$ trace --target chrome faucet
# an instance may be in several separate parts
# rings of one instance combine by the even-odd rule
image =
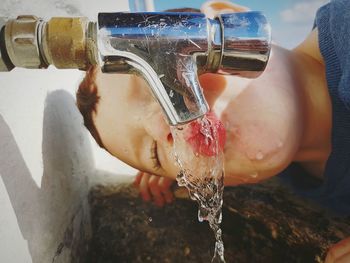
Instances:
[[[100,65],[104,73],[136,73],[145,78],[149,85],[155,98],[163,109],[170,125],[179,125],[201,117],[209,110],[199,83],[198,76],[207,72],[234,75],[251,78],[259,76],[264,70],[268,60],[270,51],[270,28],[264,15],[259,12],[250,12],[222,14],[214,19],[207,19],[204,14],[194,13],[99,13],[97,23],[89,22],[83,18],[52,18],[48,23],[31,16],[22,16],[6,23],[1,32],[0,41],[1,52],[0,63],[0,71],[8,71],[15,66],[31,68],[44,68],[51,64],[59,68],[76,68],[85,69],[90,65]]]

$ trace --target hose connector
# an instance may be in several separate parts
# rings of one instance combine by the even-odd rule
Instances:
[[[92,26],[85,17],[78,17],[74,18],[68,17],[66,18],[54,17],[45,24],[42,29],[42,50],[43,58],[47,64],[55,65],[55,67],[61,69],[76,68],[84,70],[90,65],[97,64],[98,58],[97,54],[98,54],[96,43],[96,27]]]
[[[1,36],[5,45],[1,49],[1,58],[0,63],[7,66],[0,66],[0,71],[9,71],[14,67],[19,67],[35,69],[46,68],[50,65],[54,65],[58,69],[78,69],[85,70],[91,65],[98,64],[98,52],[96,42],[96,24],[88,21],[86,17],[73,17],[67,18],[55,17],[46,22],[41,19],[31,15],[23,15],[8,21],[3,28]]]

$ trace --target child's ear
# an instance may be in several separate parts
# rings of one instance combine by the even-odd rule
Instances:
[[[214,1],[209,1],[203,4],[201,8],[201,12],[205,14],[208,18],[213,18],[219,14],[221,13],[225,13],[242,12],[249,11],[249,8],[235,4],[234,4],[229,1],[223,1],[212,0]]]

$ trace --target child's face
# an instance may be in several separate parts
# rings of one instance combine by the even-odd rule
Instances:
[[[292,159],[296,151],[301,132],[300,120],[302,112],[298,101],[298,95],[293,85],[288,85],[279,79],[268,80],[268,74],[262,76],[256,81],[246,83],[236,78],[226,78],[221,75],[213,74],[204,74],[199,79],[209,106],[212,107],[218,98],[220,103],[226,101],[221,119],[226,127],[225,162],[226,179],[232,184],[260,181],[281,171]],[[178,172],[178,168],[174,160],[172,140],[169,127],[163,117],[161,108],[151,95],[150,89],[144,80],[133,75],[111,74],[104,74],[98,72],[96,79],[100,100],[97,106],[97,112],[94,116],[94,122],[103,144],[111,154],[128,164],[142,171],[157,175],[175,178]],[[226,85],[226,80],[230,81],[224,93],[220,96]],[[274,81],[282,84],[279,85],[269,85]],[[266,72],[275,70],[268,66]],[[275,56],[279,56],[279,51],[275,49]],[[283,79],[283,71],[279,75]],[[258,176],[254,175],[259,171]]]
[[[228,180],[229,184],[256,182],[267,178],[283,170],[292,160],[303,161],[306,157],[298,154],[301,141],[305,137],[303,123],[305,116],[305,108],[307,97],[303,98],[300,92],[300,82],[298,78],[292,77],[295,71],[294,64],[289,62],[289,57],[296,54],[275,46],[264,74],[256,80],[246,82],[234,77],[226,77],[229,86],[221,96],[219,105],[224,106],[221,118],[226,128],[225,161],[225,175]],[[170,130],[163,117],[160,107],[151,96],[150,89],[142,79],[131,75],[109,74],[103,74],[99,72],[97,76],[97,83],[100,99],[94,119],[95,124],[104,145],[109,152],[121,160],[138,169],[153,174],[175,178],[178,170],[173,157]],[[200,77],[200,81],[208,104],[212,106],[223,90],[226,85],[225,78],[219,75],[207,74]],[[209,16],[213,16],[224,9],[228,11],[245,11],[245,8],[226,3],[218,5],[216,1],[211,1],[201,9]],[[317,117],[314,121],[317,132],[317,138],[330,138],[330,136],[319,134],[322,130],[329,131],[331,124]],[[311,68],[318,68],[319,64],[310,62]],[[307,139],[305,151],[312,149]],[[313,80],[308,82],[317,83],[317,87],[323,85]],[[330,148],[322,145],[315,148]],[[314,74],[319,77],[323,74]],[[309,115],[308,120],[312,119]]]
[[[140,78],[132,75],[112,74],[102,74],[100,71],[97,76],[97,83],[100,100],[97,106],[97,112],[94,116],[94,122],[98,132],[105,147],[110,153],[119,159],[140,170],[153,174],[175,178],[179,170],[174,161],[172,139],[169,126],[167,124],[162,114],[161,108],[153,98],[146,82]],[[220,75],[214,74],[205,74],[199,78],[206,100],[211,108],[224,89],[226,85],[226,78]],[[218,12],[225,11],[235,12],[248,10],[247,8],[230,4],[227,2],[213,1],[203,6],[202,11],[209,17],[215,16]],[[231,144],[230,138],[226,145]]]
[[[178,168],[175,163],[173,152],[172,138],[169,125],[166,122],[160,107],[153,97],[147,83],[142,79],[133,75],[119,74],[105,74],[98,72],[96,82],[100,98],[97,108],[97,112],[94,116],[94,122],[98,132],[105,147],[110,153],[119,159],[140,170],[159,175],[175,178],[178,172]],[[215,82],[215,90],[206,89],[205,95],[206,95],[209,105],[212,105],[225,86],[226,82],[223,76],[208,74],[201,77],[201,82],[210,86]]]

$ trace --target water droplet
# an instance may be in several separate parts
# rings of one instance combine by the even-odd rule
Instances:
[[[198,157],[199,157],[199,153],[197,152],[195,152],[195,156]]]
[[[256,160],[262,160],[264,158],[264,154],[260,151],[256,154],[255,158],[256,156]]]

